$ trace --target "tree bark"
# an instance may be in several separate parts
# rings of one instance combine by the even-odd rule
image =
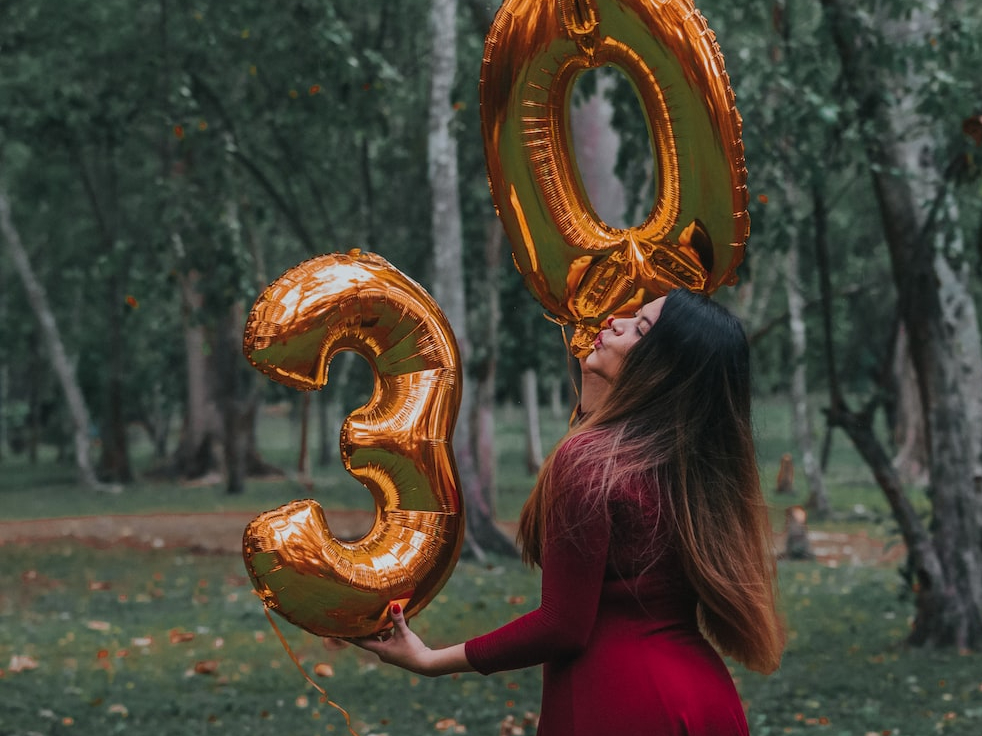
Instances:
[[[867,118],[864,141],[892,265],[901,320],[910,338],[911,354],[925,419],[932,513],[929,537],[910,522],[912,511],[903,509],[898,516],[911,555],[910,561],[915,577],[916,616],[909,640],[914,644],[967,649],[982,647],[982,475],[979,471],[982,440],[982,411],[979,407],[982,338],[965,268],[946,256],[963,250],[958,228],[941,228],[935,215],[948,207],[947,183],[935,163],[935,148],[942,135],[934,135],[934,125],[919,112],[917,94],[923,81],[910,71],[892,77],[881,72],[869,54],[882,40],[865,37],[874,32],[852,16],[852,5],[841,0],[822,0],[849,89]],[[843,413],[850,436],[870,463],[892,505],[904,497],[898,475],[868,428],[855,427]],[[941,12],[952,9],[941,3],[932,8],[937,16],[915,9],[901,21],[879,24],[893,38],[933,38]],[[941,207],[925,207],[924,202],[940,203]],[[883,95],[883,89],[893,90],[893,96]],[[868,422],[869,416],[851,416]]]
[[[927,471],[926,441],[924,427],[924,417],[919,395],[916,376],[911,362],[909,342],[906,331],[901,324],[898,330],[892,368],[896,399],[892,418],[893,438],[897,450],[892,462],[905,483],[924,485],[928,482]]]
[[[479,287],[484,295],[481,300],[484,329],[479,332],[480,341],[475,350],[481,356],[476,362],[474,373],[476,380],[474,412],[472,417],[476,464],[481,496],[486,498],[493,513],[497,505],[497,456],[495,444],[495,393],[497,370],[498,327],[500,320],[500,301],[498,280],[504,231],[499,219],[493,218],[487,222],[485,236],[485,276]]]
[[[446,314],[457,340],[461,356],[461,373],[465,375],[470,355],[470,345],[467,337],[461,216],[458,183],[457,145],[451,130],[453,119],[452,91],[456,70],[456,0],[432,0],[429,22],[431,35],[431,85],[428,109],[428,178],[431,190],[431,222],[434,252],[433,296]],[[482,494],[475,457],[470,418],[474,401],[474,390],[465,379],[460,412],[454,436],[454,448],[465,501],[468,534],[466,544],[468,551],[479,558],[491,551],[515,555],[515,547],[494,523],[494,512],[489,499]]]
[[[208,354],[210,347],[205,327],[202,323],[199,314],[203,300],[197,286],[201,278],[200,273],[194,271],[178,276],[181,292],[181,296],[186,366],[186,395],[184,419],[179,443],[170,464],[176,475],[186,478],[197,478],[221,471],[221,454],[219,450],[221,431],[221,416],[209,382]]]
[[[800,246],[798,234],[794,233],[789,239],[787,259],[787,295],[793,366],[791,385],[791,395],[793,408],[795,441],[801,453],[802,466],[809,489],[809,496],[805,506],[814,511],[815,517],[825,519],[830,513],[829,503],[822,472],[814,451],[814,435],[808,396],[807,365],[807,334],[804,316],[805,302],[803,294],[800,264]]]
[[[539,408],[537,382],[538,384],[537,373],[534,368],[526,368],[522,374],[522,389],[523,403],[526,416],[526,459],[528,473],[537,474],[544,462],[541,438],[541,425],[539,417]]]
[[[107,341],[109,352],[107,359],[106,392],[101,429],[101,454],[98,465],[98,475],[104,481],[119,483],[130,483],[133,479],[132,467],[130,462],[125,411],[124,384],[126,361],[122,322],[121,303],[115,303],[117,294],[116,277],[111,277],[107,289],[109,297],[106,307],[109,317],[109,336]]]
[[[635,224],[629,221],[624,187],[614,172],[621,138],[612,123],[614,110],[608,95],[615,83],[615,75],[620,74],[611,68],[601,67],[590,72],[596,79],[596,87],[590,97],[573,106],[570,112],[570,122],[576,165],[588,199],[596,214],[611,227],[625,228]],[[642,114],[639,106],[637,114]]]
[[[7,193],[0,188],[0,229],[8,246],[9,253],[25,289],[28,301],[40,325],[43,339],[48,352],[52,367],[59,379],[72,419],[74,434],[75,460],[81,481],[87,487],[94,490],[119,492],[120,488],[101,483],[97,478],[92,465],[89,450],[90,413],[76,378],[74,367],[69,359],[44,287],[36,277],[28,254],[21,241],[20,236],[12,220]]]

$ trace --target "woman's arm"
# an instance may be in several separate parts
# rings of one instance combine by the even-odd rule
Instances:
[[[487,634],[443,649],[430,649],[406,625],[401,609],[394,604],[389,611],[393,625],[391,636],[383,641],[373,638],[357,639],[353,643],[378,655],[382,661],[428,676],[476,670],[484,674],[497,671],[531,666],[582,651],[588,640],[596,619],[603,584],[610,536],[606,518],[598,513],[582,514],[575,530],[568,533],[556,532],[549,537],[542,552],[542,596],[538,608]],[[581,477],[562,494],[563,502],[578,508],[578,501],[590,487],[590,477]],[[582,451],[580,447],[563,446],[559,453]],[[555,461],[564,462],[562,453]]]

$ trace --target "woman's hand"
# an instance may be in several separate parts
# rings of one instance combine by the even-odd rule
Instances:
[[[389,612],[392,628],[384,630],[377,635],[348,640],[353,644],[377,655],[382,662],[394,665],[415,673],[426,676],[435,676],[457,672],[465,672],[473,670],[466,658],[463,644],[436,650],[431,649],[407,626],[400,603],[392,603]]]

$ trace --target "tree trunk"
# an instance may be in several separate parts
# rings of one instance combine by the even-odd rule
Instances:
[[[543,463],[543,452],[541,438],[541,425],[539,417],[539,408],[537,382],[538,384],[537,373],[534,368],[526,368],[522,374],[522,389],[523,403],[526,416],[526,459],[528,473],[537,474]]]
[[[109,302],[106,306],[109,316],[109,326],[107,366],[107,382],[103,416],[101,424],[101,454],[98,465],[98,472],[101,480],[119,483],[129,483],[134,479],[129,456],[125,411],[124,384],[126,361],[122,324],[121,301],[116,303],[116,277],[111,277],[107,286]]]
[[[305,392],[299,397],[300,411],[300,435],[297,466],[298,480],[308,493],[312,490],[313,485],[309,447],[309,435],[312,398],[310,392]]]
[[[352,370],[361,358],[351,351],[343,351],[332,359],[328,376],[329,383],[321,392],[323,400],[322,422],[320,426],[320,457],[322,466],[330,461],[332,447],[336,449],[339,447],[340,433],[345,418],[342,397],[346,396]]]
[[[186,393],[185,412],[180,440],[170,466],[178,476],[185,478],[197,478],[221,472],[221,454],[218,449],[222,428],[218,406],[212,393],[209,377],[208,355],[210,347],[205,328],[199,315],[203,300],[197,288],[201,277],[197,271],[179,275],[181,294],[186,366]]]
[[[784,559],[797,560],[810,560],[814,559],[808,535],[807,516],[805,508],[801,506],[793,506],[786,509],[785,518],[785,531],[786,539],[784,552],[782,556]]]
[[[317,438],[317,445],[316,464],[320,467],[325,467],[329,465],[332,457],[330,435],[330,417],[328,397],[327,393],[323,391],[318,391],[315,404],[318,431]]]
[[[222,420],[222,430],[219,439],[223,453],[222,460],[225,475],[226,493],[236,495],[244,493],[246,480],[249,474],[254,448],[254,428],[259,405],[258,376],[250,369],[241,352],[243,327],[245,320],[243,303],[239,302],[227,307],[217,329],[219,333],[210,362],[211,368],[210,372],[218,382],[214,390]]]
[[[481,300],[484,329],[479,332],[480,341],[475,350],[481,357],[476,363],[474,372],[476,380],[473,431],[477,469],[481,495],[487,499],[492,512],[496,509],[497,495],[496,469],[497,457],[495,446],[495,393],[497,366],[498,327],[500,320],[499,274],[504,231],[499,219],[495,218],[488,221],[486,226],[485,249],[485,277],[479,287],[484,295]]]
[[[51,309],[43,286],[37,278],[31,265],[29,256],[12,221],[7,193],[0,188],[0,229],[8,245],[9,252],[23,284],[28,301],[38,320],[53,369],[58,377],[71,415],[74,432],[75,462],[82,482],[89,489],[119,491],[118,487],[105,485],[98,480],[92,466],[89,449],[90,414],[83,395],[77,381],[74,368],[67,355],[54,314]]]
[[[892,420],[893,438],[897,451],[893,459],[893,463],[904,482],[924,485],[928,482],[927,473],[927,455],[923,413],[921,406],[916,377],[911,363],[909,342],[906,331],[901,324],[898,330],[892,369],[896,399]]]
[[[823,519],[830,515],[829,503],[822,473],[814,451],[813,429],[808,397],[807,368],[807,336],[804,315],[805,301],[802,292],[802,283],[799,263],[800,259],[798,234],[794,233],[789,239],[786,265],[787,269],[787,295],[792,351],[793,370],[791,384],[791,396],[793,408],[795,441],[801,453],[802,466],[809,489],[809,496],[805,506],[814,511],[816,518]]]
[[[6,354],[4,350],[4,355],[0,355],[0,461],[1,463],[7,448],[9,439],[8,430],[9,370]],[[9,318],[7,302],[10,291],[6,283],[6,274],[0,270],[0,324],[6,324]]]
[[[601,67],[590,72],[597,82],[593,94],[570,109],[570,124],[577,168],[589,201],[597,215],[611,227],[626,228],[636,224],[629,221],[624,188],[614,171],[620,145],[620,137],[612,122],[614,110],[609,98],[609,92],[614,88],[616,71],[611,68]]]
[[[431,86],[428,110],[428,175],[432,200],[431,222],[434,251],[433,296],[445,313],[455,334],[461,354],[461,373],[465,375],[470,355],[470,346],[467,338],[461,215],[459,197],[456,141],[451,131],[453,116],[452,92],[456,69],[456,0],[432,0],[430,15],[431,49]],[[468,551],[479,558],[488,551],[516,554],[514,546],[495,524],[492,503],[481,492],[469,418],[474,404],[474,390],[465,379],[460,412],[454,436],[454,448],[465,500],[468,535],[467,540]]]
[[[943,136],[917,110],[917,92],[924,82],[909,71],[895,79],[883,74],[868,54],[883,40],[864,37],[874,31],[852,17],[852,5],[841,0],[822,0],[851,94],[869,119],[862,129],[873,132],[864,141],[871,166],[871,175],[891,258],[901,320],[908,333],[925,421],[932,516],[929,538],[923,536],[910,520],[911,510],[904,510],[898,518],[911,554],[910,563],[916,578],[916,615],[910,640],[914,644],[978,649],[982,644],[982,475],[978,470],[982,448],[982,415],[979,372],[982,368],[982,338],[965,268],[947,256],[961,254],[960,229],[943,230],[935,216],[948,206],[947,183],[936,166],[935,148]],[[877,25],[893,38],[935,38],[939,18],[914,10],[901,21]],[[881,448],[863,447],[864,457],[875,457],[875,471],[888,497],[902,493],[898,476]],[[853,441],[872,439],[872,431],[852,432]],[[883,95],[883,89],[892,89],[893,96]],[[935,13],[952,10],[946,5]]]
[[[0,362],[0,462],[2,462],[8,441],[7,405],[8,403],[8,367],[5,362]],[[3,317],[0,317],[1,322]]]

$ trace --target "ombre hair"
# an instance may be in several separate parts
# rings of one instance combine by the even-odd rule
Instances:
[[[627,354],[602,402],[569,431],[559,448],[574,438],[577,452],[564,452],[562,463],[555,464],[556,450],[546,460],[521,515],[519,535],[526,562],[539,564],[546,536],[568,534],[576,523],[573,513],[555,513],[556,501],[570,478],[592,478],[589,510],[609,515],[607,502],[612,490],[638,481],[662,494],[662,513],[668,513],[684,569],[699,598],[698,615],[703,633],[724,653],[756,671],[773,672],[779,665],[784,645],[784,630],[776,609],[776,566],[766,505],[760,487],[751,420],[751,385],[749,347],[742,325],[729,311],[704,295],[678,289],[669,293],[657,320]]]

